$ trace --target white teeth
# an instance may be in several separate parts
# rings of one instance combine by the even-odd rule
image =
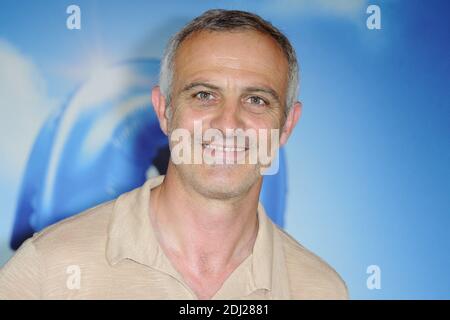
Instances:
[[[205,148],[218,150],[224,152],[239,152],[244,151],[247,149],[240,147],[226,147],[215,145],[208,144],[203,146],[205,147]]]

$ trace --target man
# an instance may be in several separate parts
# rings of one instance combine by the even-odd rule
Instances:
[[[113,299],[120,298],[143,299],[347,299],[348,295],[345,284],[336,272],[322,260],[307,250],[271,222],[258,201],[265,168],[260,161],[250,162],[250,152],[264,145],[260,136],[256,142],[248,136],[242,145],[236,144],[228,129],[259,132],[274,131],[280,133],[269,141],[267,148],[272,160],[278,144],[284,145],[300,117],[301,103],[297,101],[298,67],[295,53],[287,38],[268,22],[253,14],[240,11],[210,10],[193,20],[171,39],[162,60],[160,86],[152,89],[152,101],[162,129],[168,136],[172,155],[166,175],[148,180],[142,187],[122,195],[116,199],[49,227],[25,242],[0,273],[0,298],[56,298],[71,299],[90,298]],[[179,140],[172,138],[183,129],[192,139],[180,152]],[[200,122],[200,134],[214,129],[216,139],[197,139],[195,130]],[[193,159],[199,149],[203,161],[197,162]],[[217,133],[224,133],[222,141]]]

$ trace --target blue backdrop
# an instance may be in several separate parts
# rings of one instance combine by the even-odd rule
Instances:
[[[352,298],[450,298],[450,106],[449,1],[288,0],[274,1],[133,1],[132,5],[124,1],[20,1],[0,0],[0,266],[6,261],[25,236],[88,205],[109,199],[143,182],[146,177],[164,171],[167,158],[166,141],[156,125],[150,104],[150,87],[156,82],[161,54],[168,37],[192,18],[207,9],[218,7],[248,10],[260,14],[285,32],[296,48],[301,68],[300,99],[304,105],[302,118],[281,157],[281,172],[265,181],[262,199],[272,217],[299,241],[331,264],[346,281]],[[66,25],[67,6],[77,4],[81,11],[81,29],[69,30]],[[381,10],[381,30],[367,28],[367,6],[377,4]],[[381,273],[380,289],[369,289],[367,267],[377,265]],[[269,190],[278,190],[276,197],[268,198]]]

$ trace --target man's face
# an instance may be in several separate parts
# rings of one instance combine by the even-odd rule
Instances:
[[[249,140],[246,141],[246,148],[229,151],[220,145],[236,147],[236,141],[227,136],[227,129],[253,130],[258,133],[260,129],[267,130],[267,136],[270,137],[270,129],[280,129],[284,121],[288,65],[285,56],[274,40],[267,36],[254,31],[232,32],[201,32],[192,35],[182,43],[175,58],[174,78],[172,84],[171,118],[168,123],[169,138],[174,129],[179,128],[187,129],[192,135],[194,144],[203,142],[202,151],[209,147],[207,154],[223,158],[223,164],[180,164],[175,167],[183,181],[202,194],[212,198],[225,199],[246,193],[260,178],[260,166],[256,163],[249,163]],[[210,128],[216,129],[223,133],[224,141],[194,141],[194,121],[201,124],[203,133]],[[245,157],[245,164],[240,163],[226,164],[226,157],[234,159]]]

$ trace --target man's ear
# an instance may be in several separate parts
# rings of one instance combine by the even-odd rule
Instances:
[[[282,132],[280,138],[280,146],[282,146],[286,144],[288,139],[291,134],[301,115],[302,111],[302,103],[298,101],[293,105],[293,106],[288,114],[284,125],[282,129]]]
[[[151,96],[153,107],[157,116],[158,117],[161,129],[167,136],[168,133],[168,120],[166,117],[166,100],[164,96],[163,96],[159,86],[155,86],[152,90],[152,96]]]

